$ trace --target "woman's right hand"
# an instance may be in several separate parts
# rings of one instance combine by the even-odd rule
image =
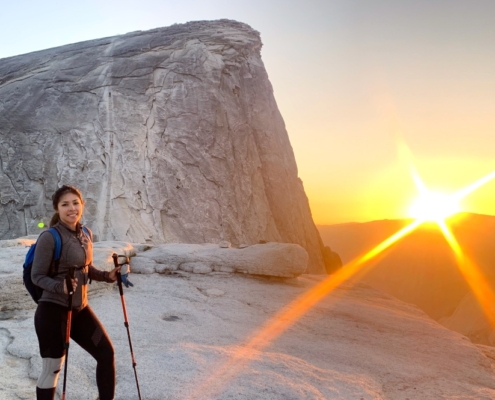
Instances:
[[[73,293],[75,292],[77,288],[77,284],[78,280],[77,278],[72,278],[71,280],[73,289]],[[69,292],[67,285],[67,280],[64,280],[64,294],[68,294]]]

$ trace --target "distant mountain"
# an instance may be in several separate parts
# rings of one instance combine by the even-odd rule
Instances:
[[[471,290],[459,270],[452,250],[435,223],[425,223],[407,236],[403,238],[367,266],[364,273],[357,278],[404,301],[415,304],[436,320],[453,329],[469,336],[478,343],[495,344],[495,335],[490,339],[492,330],[486,321],[480,323],[480,313],[474,301],[467,301],[472,297]],[[385,220],[362,223],[352,223],[317,226],[324,243],[341,256],[345,269],[345,264],[365,253],[413,221],[412,220]],[[480,269],[489,282],[495,282],[495,217],[480,214],[460,213],[447,220],[448,225],[465,253]],[[476,314],[477,324],[467,320]],[[462,326],[471,326],[471,331],[461,330]]]

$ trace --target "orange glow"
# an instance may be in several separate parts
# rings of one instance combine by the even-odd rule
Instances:
[[[437,223],[440,229],[453,251],[455,255],[458,267],[465,280],[471,288],[488,320],[495,329],[495,295],[479,268],[465,255],[456,239],[448,228],[444,219],[449,216],[460,210],[459,205],[459,201],[495,178],[495,170],[471,184],[449,196],[441,196],[429,191],[413,168],[412,172],[413,178],[420,193],[420,200],[424,199],[424,203],[416,203],[420,215],[426,220],[431,220]]]
[[[255,332],[245,345],[241,346],[227,361],[215,368],[213,373],[202,382],[196,385],[187,399],[193,400],[208,397],[215,397],[239,372],[251,359],[252,354],[261,351],[319,302],[344,282],[364,271],[365,266],[373,259],[428,220],[432,220],[437,223],[454,252],[461,272],[475,294],[490,322],[495,327],[495,317],[493,312],[495,305],[495,295],[475,264],[466,257],[457,241],[445,224],[444,218],[454,213],[460,200],[495,178],[495,171],[449,196],[434,196],[426,187],[415,169],[407,146],[403,145],[402,150],[417,188],[423,199],[428,199],[433,196],[437,201],[434,208],[429,202],[416,220],[382,242],[362,256],[355,259],[290,303],[278,312]]]
[[[448,217],[461,211],[460,201],[465,197],[481,187],[495,178],[495,171],[490,173],[467,186],[449,195],[434,191],[428,189],[419,175],[413,162],[413,156],[404,141],[399,138],[397,146],[398,146],[400,159],[406,164],[412,178],[419,193],[419,197],[414,202],[409,209],[409,215],[414,218],[420,218],[426,221],[432,221],[441,224]]]
[[[364,222],[383,219],[400,219],[409,217],[409,207],[413,199],[418,196],[418,188],[410,178],[411,174],[408,163],[399,152],[398,159],[391,160],[378,171],[373,173],[365,166],[359,165],[360,170],[348,169],[336,176],[332,176],[334,183],[322,187],[321,182],[328,174],[322,165],[320,172],[311,171],[311,176],[302,176],[305,190],[309,200],[313,219],[319,225],[354,222]],[[491,159],[457,158],[441,157],[423,158],[414,159],[414,165],[429,189],[448,194],[452,194],[462,187],[466,190],[480,177],[495,169],[495,161]],[[459,195],[459,201],[462,211],[495,216],[495,183],[488,174],[485,178],[489,181],[466,196]]]
[[[495,171],[494,171],[489,174],[478,180],[466,187],[460,190],[453,194],[453,196],[456,200],[460,200],[473,192],[492,180],[495,179]]]
[[[352,261],[299,297],[290,303],[264,324],[257,333],[228,360],[218,368],[214,368],[215,372],[202,383],[198,385],[188,399],[202,399],[208,397],[214,397],[249,361],[251,353],[260,351],[267,346],[309,310],[341,284],[349,279],[362,270],[368,262],[418,227],[424,221],[416,220],[379,244],[366,254]]]
[[[438,222],[438,224],[447,241],[453,250],[457,261],[458,267],[464,278],[471,288],[488,320],[495,330],[495,296],[491,288],[486,279],[482,274],[477,266],[465,255],[456,239],[446,225],[445,221]]]

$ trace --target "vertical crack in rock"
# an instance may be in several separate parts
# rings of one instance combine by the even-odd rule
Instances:
[[[2,184],[0,196],[0,204],[6,204],[10,202],[15,202],[15,203],[19,202],[20,197],[19,194],[16,189],[11,177],[6,173],[3,166],[4,164],[2,156],[0,154],[0,171],[1,175],[7,179],[10,184],[8,188],[5,188],[3,184]],[[13,191],[16,194],[17,200],[15,198],[11,198],[8,194],[9,191]],[[7,199],[6,203],[4,203],[4,199],[6,194],[7,194]]]

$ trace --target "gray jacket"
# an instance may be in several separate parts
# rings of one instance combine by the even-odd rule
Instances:
[[[53,276],[49,275],[55,248],[55,242],[52,234],[48,232],[41,233],[37,242],[33,261],[31,277],[34,284],[44,289],[40,302],[45,301],[51,302],[68,307],[68,295],[64,293],[64,280],[71,266],[77,266],[75,276],[78,280],[77,288],[73,296],[72,308],[79,310],[87,306],[87,286],[89,278],[96,281],[114,282],[109,277],[109,272],[97,269],[92,264],[93,258],[92,233],[88,228],[90,239],[78,225],[77,233],[61,222],[59,222],[53,226],[59,231],[62,241],[62,247],[57,274]]]

